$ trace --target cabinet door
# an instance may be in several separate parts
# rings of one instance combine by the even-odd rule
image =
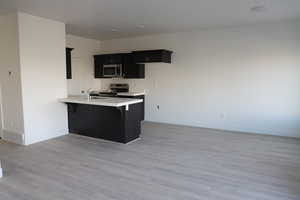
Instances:
[[[94,56],[94,72],[95,78],[104,78],[103,75],[103,68],[104,58],[105,60],[104,56],[100,55],[96,55],[98,56]],[[106,76],[105,78],[107,78]]]
[[[105,54],[107,55],[103,55],[103,64],[122,64],[122,54]]]
[[[123,68],[123,77],[128,79],[132,78],[133,79],[140,79],[145,78],[145,65],[143,64],[132,64],[130,65],[124,65]]]
[[[126,78],[145,78],[145,65],[143,64],[138,64],[134,63],[134,59],[132,54],[125,54],[127,55],[123,55],[123,77]]]
[[[74,49],[72,48],[66,48],[66,78],[68,79],[72,79],[72,70],[71,55],[71,51]]]
[[[156,63],[160,62],[165,63],[171,63],[171,56],[172,52],[167,50],[148,50],[146,51],[135,51],[133,52],[134,56],[134,59],[135,63]]]

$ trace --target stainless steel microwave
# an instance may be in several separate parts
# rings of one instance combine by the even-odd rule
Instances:
[[[111,64],[109,65],[103,65],[103,77],[121,77],[122,75],[122,65],[120,64]]]

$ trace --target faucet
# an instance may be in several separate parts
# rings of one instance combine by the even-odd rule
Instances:
[[[92,88],[90,88],[86,91],[87,93],[88,100],[91,100],[91,96]]]

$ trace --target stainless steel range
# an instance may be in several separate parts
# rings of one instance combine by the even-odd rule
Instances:
[[[102,91],[97,93],[93,93],[92,96],[96,96],[109,97],[113,97],[117,96],[118,93],[123,92],[129,92],[129,85],[127,84],[120,84],[116,83],[118,84],[110,84],[109,89],[105,91]]]

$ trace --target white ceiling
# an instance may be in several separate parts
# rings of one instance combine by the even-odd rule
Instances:
[[[159,33],[187,31],[202,29],[242,25],[271,21],[300,18],[300,0],[0,0],[0,12],[19,11],[64,22],[67,24],[67,32],[73,34],[98,39],[107,39]],[[265,11],[259,12],[252,12],[250,7],[262,5],[266,7]]]

